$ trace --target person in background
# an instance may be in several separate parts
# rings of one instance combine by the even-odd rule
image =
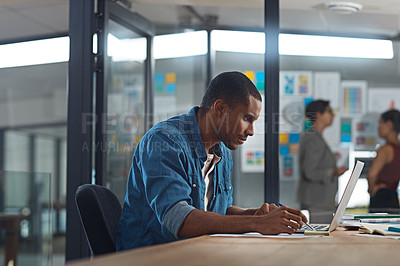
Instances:
[[[116,237],[116,249],[121,250],[170,242],[184,238],[216,233],[234,233],[257,232],[264,234],[295,233],[307,219],[300,211],[285,206],[279,207],[274,204],[263,203],[260,208],[244,209],[232,205],[232,187],[230,179],[233,164],[229,149],[234,150],[254,134],[254,122],[258,119],[261,108],[261,95],[250,79],[240,72],[226,72],[220,74],[211,81],[199,107],[192,108],[189,113],[174,117],[159,123],[147,132],[139,143],[135,151],[128,179],[126,195]]]
[[[335,209],[335,198],[338,187],[338,177],[349,169],[346,167],[336,167],[336,157],[332,152],[322,135],[324,130],[333,123],[334,115],[328,101],[320,100],[315,100],[308,104],[305,111],[305,115],[311,123],[311,127],[301,135],[300,142],[299,160],[300,172],[300,177],[297,195],[297,199],[300,204],[300,208],[308,210],[310,214],[310,222],[315,223],[330,223]]]
[[[400,130],[400,112],[397,110],[391,110],[382,114],[379,120],[379,129],[378,127],[379,136],[384,139],[386,143],[378,150],[367,175],[369,188],[368,191],[370,195],[370,204],[369,208],[370,212],[382,212],[399,213],[400,209],[397,189],[400,177],[400,143],[398,137]]]

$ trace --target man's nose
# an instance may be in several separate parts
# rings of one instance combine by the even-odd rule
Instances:
[[[254,134],[254,125],[255,124],[251,123],[248,128],[246,133],[250,136],[253,136]]]

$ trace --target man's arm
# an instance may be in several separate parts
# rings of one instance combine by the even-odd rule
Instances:
[[[228,215],[263,215],[268,213],[278,208],[279,207],[274,204],[271,204],[265,203],[259,208],[253,208],[245,209],[235,206],[231,206],[227,208],[226,213]]]
[[[229,206],[226,211],[226,215],[254,215],[258,209],[255,208],[245,209],[235,206]]]
[[[179,231],[178,236],[181,237],[192,237],[209,234],[218,233],[235,233],[258,232],[262,234],[272,234],[287,233],[291,234],[301,227],[303,223],[302,220],[307,221],[306,217],[299,211],[285,206],[283,206],[263,215],[221,215],[216,213],[203,211],[196,209],[190,212],[186,217]]]

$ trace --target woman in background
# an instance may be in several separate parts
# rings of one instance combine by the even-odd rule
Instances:
[[[398,213],[400,210],[398,195],[396,190],[400,179],[400,143],[398,137],[400,130],[400,112],[397,110],[391,110],[382,114],[379,121],[379,129],[378,127],[379,136],[387,142],[377,151],[377,154],[373,161],[367,176],[370,196],[370,212],[385,212]]]
[[[310,214],[310,222],[315,223],[330,223],[332,219],[332,215],[335,210],[336,203],[335,198],[338,187],[338,181],[337,177],[343,174],[349,168],[345,167],[336,168],[336,157],[332,152],[322,135],[324,130],[332,124],[334,115],[328,101],[320,100],[315,100],[308,104],[305,111],[305,115],[312,124],[310,128],[301,135],[300,144],[299,160],[300,170],[300,179],[298,189],[297,197],[300,204],[300,208],[308,210]]]

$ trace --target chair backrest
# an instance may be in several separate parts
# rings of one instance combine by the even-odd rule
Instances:
[[[88,242],[88,243],[93,255],[97,255],[104,254],[116,251],[115,242],[115,236],[117,227],[122,211],[121,205],[115,194],[106,188],[98,185],[89,184],[85,184],[78,187],[75,195],[75,199],[83,226]]]

